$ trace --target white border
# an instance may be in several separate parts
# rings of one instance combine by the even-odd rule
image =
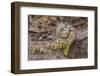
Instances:
[[[94,11],[83,10],[65,9],[49,8],[33,7],[21,7],[20,10],[21,23],[20,24],[20,48],[21,46],[20,51],[20,68],[21,70],[34,69],[50,68],[68,67],[83,66],[94,65]],[[28,14],[39,15],[47,15],[62,16],[75,16],[88,17],[88,58],[86,59],[70,59],[54,60],[46,60],[32,61],[28,61],[28,57],[27,59],[28,55]]]

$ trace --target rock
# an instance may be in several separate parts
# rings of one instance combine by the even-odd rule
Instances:
[[[88,37],[88,33],[87,28],[82,29],[75,32],[78,33],[76,35],[76,40],[80,40],[84,39]]]

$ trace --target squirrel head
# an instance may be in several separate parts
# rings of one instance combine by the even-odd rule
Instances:
[[[66,24],[62,22],[58,24],[56,30],[57,33],[55,34],[59,37],[66,38],[68,35],[70,31],[74,30],[74,28],[72,28],[72,26],[68,24]]]

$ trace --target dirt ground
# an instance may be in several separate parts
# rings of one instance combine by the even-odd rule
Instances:
[[[29,15],[28,18],[28,60],[44,60],[61,59],[72,59],[87,58],[88,56],[88,37],[87,33],[88,29],[87,30],[88,26],[88,18],[84,17],[71,17],[63,16],[65,17],[59,16],[44,16],[40,15],[42,16],[34,15]],[[64,49],[60,48],[59,50],[59,48],[55,49],[51,49],[47,46],[49,45],[53,45],[51,44],[53,43],[59,38],[60,38],[61,35],[64,30],[66,31],[67,29],[66,25],[70,25],[72,30],[73,29],[74,29],[75,35],[75,37],[73,37],[70,38],[71,41],[71,38],[72,38],[73,41],[70,44],[70,46],[68,50],[68,54],[66,57],[64,54]],[[57,34],[57,29],[60,25],[62,26],[61,29],[63,26],[64,25],[64,29],[62,30],[60,35]],[[66,43],[67,37],[66,38],[64,42]],[[61,23],[62,23],[64,24],[60,24]],[[69,32],[68,30],[67,32]]]

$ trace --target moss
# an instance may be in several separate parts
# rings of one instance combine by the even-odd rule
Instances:
[[[63,48],[64,50],[64,56],[67,56],[69,51],[70,45],[69,44],[65,44]]]
[[[49,45],[49,48],[53,50],[63,49],[64,53],[64,56],[67,56],[68,54],[68,50],[69,52],[70,45],[65,43],[55,43],[57,44],[53,44]]]

